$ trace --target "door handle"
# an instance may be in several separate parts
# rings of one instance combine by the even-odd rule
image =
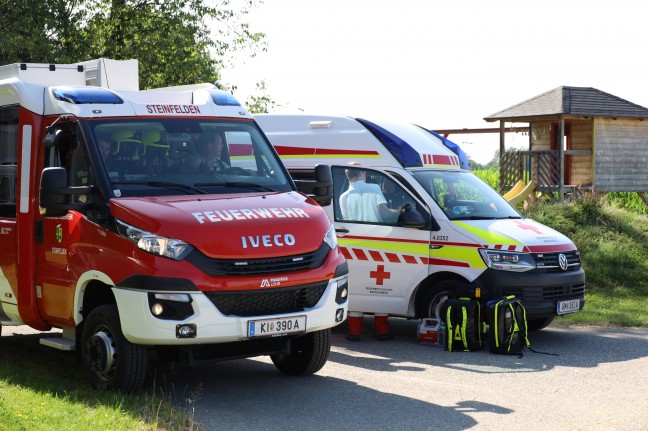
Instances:
[[[336,228],[335,230],[337,235],[339,236],[343,236],[349,233],[349,230],[343,227],[341,228]]]

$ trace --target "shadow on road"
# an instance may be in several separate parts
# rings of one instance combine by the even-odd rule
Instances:
[[[596,367],[603,363],[628,361],[639,358],[648,357],[648,328],[615,328],[551,326],[541,331],[531,332],[529,336],[532,349],[552,355],[537,353],[525,349],[522,359],[515,355],[498,355],[490,353],[487,348],[476,352],[447,352],[443,348],[418,343],[416,335],[417,321],[402,319],[391,319],[391,327],[396,339],[386,342],[377,342],[372,334],[370,318],[366,318],[363,327],[364,332],[361,342],[351,342],[346,340],[345,324],[341,325],[333,331],[333,344],[334,348],[329,360],[353,366],[384,372],[404,370],[427,370],[427,366],[445,367],[470,371],[487,373],[544,372],[556,366],[583,368]]]
[[[375,390],[341,378],[316,375],[305,377],[290,377],[280,374],[271,363],[252,360],[242,360],[214,364],[196,372],[179,371],[172,376],[167,375],[160,384],[164,392],[175,394],[180,405],[194,404],[197,420],[209,430],[280,430],[284,431],[309,429],[324,430],[429,430],[433,429],[454,430],[463,430],[476,426],[476,421],[468,414],[483,411],[505,415],[512,411],[496,405],[475,401],[464,401],[451,406],[438,405],[408,397]],[[184,388],[174,386],[180,381],[184,382]]]

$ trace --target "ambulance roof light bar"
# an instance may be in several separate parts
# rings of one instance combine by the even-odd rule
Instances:
[[[383,143],[388,150],[404,168],[415,167],[423,167],[422,160],[420,154],[405,141],[392,133],[374,123],[364,119],[358,118],[355,119],[368,129],[377,139]]]
[[[52,88],[52,93],[55,99],[66,102],[76,104],[123,104],[124,102],[122,98],[112,91],[105,88],[95,87],[76,87],[63,86]]]

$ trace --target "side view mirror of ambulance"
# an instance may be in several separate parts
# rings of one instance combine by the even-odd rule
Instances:
[[[408,202],[402,206],[400,210],[400,214],[397,222],[399,226],[404,227],[419,229],[423,228],[427,226],[427,222],[423,216],[417,211],[412,203]]]

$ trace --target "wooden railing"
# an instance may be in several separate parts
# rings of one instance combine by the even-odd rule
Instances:
[[[520,180],[527,183],[531,180],[536,181],[536,190],[559,200],[561,187],[560,180],[560,163],[558,151],[531,151],[509,150],[503,156],[500,160],[500,193],[504,193],[509,190]]]

